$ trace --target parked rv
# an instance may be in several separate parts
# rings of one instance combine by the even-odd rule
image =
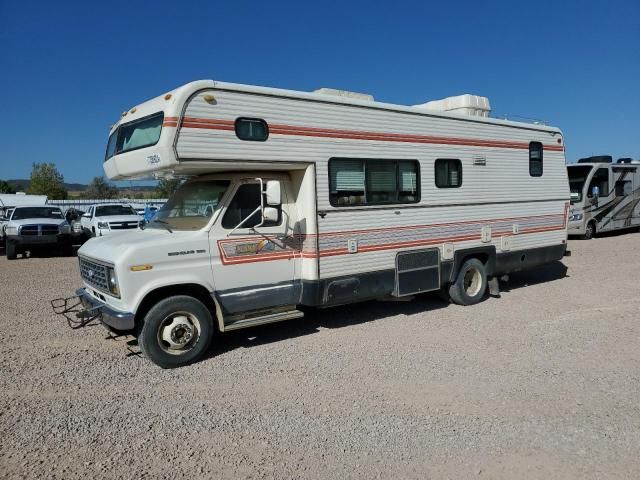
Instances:
[[[18,255],[37,248],[43,248],[58,247],[64,255],[72,255],[71,227],[64,218],[59,207],[45,206],[23,206],[15,207],[6,223],[5,230],[5,252],[7,259],[12,260],[16,259]]]
[[[611,156],[598,156],[580,159],[576,164],[572,164],[567,166],[571,196],[571,205],[568,228],[569,235],[576,235],[589,240],[597,233],[640,227],[640,161],[634,161],[629,158],[619,159],[617,163],[613,163]]]
[[[410,107],[376,102],[369,95],[326,89],[310,93],[198,80],[128,110],[110,131],[104,167],[109,179],[189,176],[146,228],[87,242],[79,251],[80,273],[85,287],[76,292],[87,309],[77,314],[84,320],[99,313],[101,321],[115,330],[136,331],[143,355],[162,367],[177,367],[202,357],[217,333],[304,316],[299,307],[326,307],[377,298],[399,298],[442,289],[456,304],[471,305],[484,299],[488,284],[499,275],[561,259],[566,249],[569,193],[562,132],[558,128],[489,118],[490,106],[487,98],[467,95]],[[58,311],[69,313],[68,301],[60,301]]]
[[[103,236],[116,231],[135,229],[139,228],[140,220],[136,212],[130,205],[115,203],[107,203],[90,206],[85,214],[83,214],[80,220],[83,232],[87,238],[98,236]]]

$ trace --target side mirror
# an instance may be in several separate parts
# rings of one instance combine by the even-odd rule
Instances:
[[[280,206],[282,202],[281,199],[281,186],[280,181],[276,180],[270,180],[266,182],[266,205],[271,206]]]
[[[266,207],[263,209],[262,218],[262,225],[266,222],[272,222],[274,223],[278,221],[279,213],[278,209],[273,207]]]
[[[599,197],[599,187],[597,186],[593,186],[592,191],[592,197],[596,199]]]

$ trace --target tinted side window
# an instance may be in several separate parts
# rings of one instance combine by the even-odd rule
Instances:
[[[462,162],[458,159],[437,159],[435,162],[435,183],[438,188],[459,188],[462,184]]]
[[[588,193],[588,197],[592,199],[593,193],[593,189],[596,185],[599,190],[599,195],[605,197],[609,195],[609,170],[606,168],[599,168],[594,174],[589,185]]]
[[[616,182],[615,188],[617,197],[622,197],[626,196],[631,195],[632,191],[632,182],[628,180],[621,180]]]
[[[543,173],[543,147],[542,143],[538,142],[530,142],[529,147],[529,172],[532,177],[541,177]]]
[[[252,228],[261,223],[261,213],[258,211],[251,215],[261,204],[261,198],[260,185],[256,183],[241,185],[237,190],[222,219],[222,226],[226,229],[233,229],[241,222],[250,215],[252,216],[243,224],[241,228]],[[265,222],[264,227],[281,225],[281,212],[279,212],[279,217],[277,222]]]

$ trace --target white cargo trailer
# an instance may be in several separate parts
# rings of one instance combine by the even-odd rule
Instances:
[[[89,240],[79,251],[80,271],[86,287],[77,292],[85,306],[113,329],[138,331],[141,349],[153,362],[168,368],[199,359],[216,333],[303,316],[300,306],[325,307],[383,297],[401,297],[442,289],[458,304],[474,304],[484,297],[488,281],[498,275],[560,259],[566,248],[569,193],[562,132],[557,128],[488,118],[489,100],[470,95],[419,106],[402,106],[375,102],[371,96],[327,89],[311,93],[198,80],[125,111],[111,131],[103,170],[112,179],[183,177],[188,179],[145,229]]]

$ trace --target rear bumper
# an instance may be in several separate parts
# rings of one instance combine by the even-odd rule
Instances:
[[[128,312],[124,312],[113,309],[104,303],[97,299],[87,292],[85,288],[80,288],[75,292],[86,309],[99,309],[101,313],[101,319],[103,323],[117,330],[133,330],[135,327],[135,317],[134,313]]]

